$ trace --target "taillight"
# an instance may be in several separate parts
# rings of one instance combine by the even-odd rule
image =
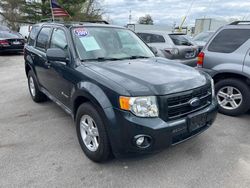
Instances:
[[[203,67],[204,60],[205,54],[204,52],[200,52],[198,56],[197,67],[201,68],[202,67]]]
[[[6,40],[0,40],[0,45],[4,46],[9,45],[9,42]]]

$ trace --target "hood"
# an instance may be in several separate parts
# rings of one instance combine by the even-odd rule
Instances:
[[[165,59],[161,58],[150,58],[148,59],[125,60],[117,61],[92,63],[94,62],[86,63],[85,65],[94,71],[110,79],[118,84],[124,88],[133,96],[158,95],[163,95],[175,93],[184,91],[199,87],[206,84],[207,80],[205,74],[198,71],[193,68],[178,63],[173,61],[169,61]]]

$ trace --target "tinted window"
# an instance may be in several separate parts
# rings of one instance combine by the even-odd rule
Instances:
[[[138,33],[139,36],[147,43],[165,43],[165,40],[163,36],[161,35],[154,34],[144,33]]]
[[[210,44],[208,48],[208,51],[224,53],[231,53],[235,51],[236,50],[250,38],[250,30],[248,29],[225,29],[227,30],[222,30],[213,40]]]
[[[175,45],[179,45],[190,46],[192,45],[192,43],[185,35],[171,34],[169,36]]]
[[[35,42],[35,39],[39,31],[40,27],[38,26],[34,26],[34,28],[33,26],[29,36],[28,41],[28,45],[29,45],[33,46]]]
[[[50,47],[53,48],[59,48],[63,50],[67,51],[68,46],[67,43],[66,36],[63,30],[59,29],[55,29],[52,35]]]
[[[42,28],[39,34],[37,39],[36,46],[37,48],[44,49],[44,50],[47,49],[49,41],[51,28]]]

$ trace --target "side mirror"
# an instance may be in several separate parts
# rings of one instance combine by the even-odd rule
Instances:
[[[157,48],[150,46],[149,47],[154,54],[157,55],[158,53],[158,52]]]
[[[68,61],[68,57],[67,59],[65,51],[59,48],[49,48],[46,53],[47,60],[50,61],[58,61],[67,63]]]

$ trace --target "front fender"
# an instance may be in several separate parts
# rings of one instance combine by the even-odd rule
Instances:
[[[74,110],[75,109],[76,104],[75,105],[75,101],[76,101],[78,97],[84,97],[97,107],[97,110],[99,110],[101,116],[103,117],[105,126],[107,131],[112,149],[115,153],[117,151],[116,144],[114,144],[114,140],[120,140],[116,137],[120,135],[120,131],[116,118],[113,106],[112,106],[111,102],[107,96],[102,89],[98,86],[92,83],[88,82],[81,82],[79,83],[78,83],[75,89],[75,91],[72,91],[72,99],[71,104]],[[74,115],[76,114],[76,110],[75,110],[74,111]]]
[[[112,105],[110,101],[102,89],[98,86],[90,82],[81,82],[77,84],[76,88],[72,91],[71,98],[72,99],[71,102],[72,107],[74,107],[74,101],[79,97],[84,97],[89,100],[96,105],[99,105],[102,109],[106,109],[107,108],[112,107]]]

